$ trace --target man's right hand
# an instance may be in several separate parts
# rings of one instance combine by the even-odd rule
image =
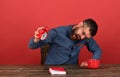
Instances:
[[[99,68],[100,62],[100,60],[94,59],[89,59],[89,60],[82,62],[80,66],[82,67],[89,68],[94,68],[92,69],[96,68]]]
[[[86,62],[82,62],[80,66],[83,67],[88,67],[88,63]]]

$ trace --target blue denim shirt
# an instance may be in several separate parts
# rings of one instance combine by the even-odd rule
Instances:
[[[77,41],[73,40],[70,39],[70,33],[71,35],[73,25],[69,25],[67,26],[63,26],[52,29],[48,32],[48,36],[45,40],[41,40],[38,42],[34,43],[33,39],[35,38],[32,38],[29,43],[29,48],[30,48],[34,49],[39,48],[47,44],[49,44],[50,47],[48,53],[45,64],[77,64],[80,50],[84,45],[86,45],[88,49],[92,54],[93,52],[93,54],[92,58],[95,59],[100,59],[101,55],[102,52],[100,48],[96,42],[93,38],[81,40]]]

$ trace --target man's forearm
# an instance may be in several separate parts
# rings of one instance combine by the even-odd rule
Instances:
[[[40,41],[34,38],[32,38],[29,43],[28,46],[28,47],[33,49],[38,48],[39,43],[37,42]]]
[[[102,54],[102,52],[99,48],[97,51],[93,53],[93,57],[91,58],[96,59],[100,59]]]

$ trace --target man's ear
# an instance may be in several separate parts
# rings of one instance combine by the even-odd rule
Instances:
[[[73,30],[78,27],[78,24],[77,24],[73,26],[72,30]]]
[[[81,22],[77,25],[80,27],[83,26],[83,22]]]

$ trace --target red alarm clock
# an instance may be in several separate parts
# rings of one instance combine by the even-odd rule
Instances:
[[[100,62],[100,60],[94,59],[90,59],[86,62],[88,63],[88,68],[99,68]]]
[[[48,32],[48,28],[46,26],[44,29],[41,29],[37,32],[39,33],[35,35],[41,40],[45,40],[47,38]]]

